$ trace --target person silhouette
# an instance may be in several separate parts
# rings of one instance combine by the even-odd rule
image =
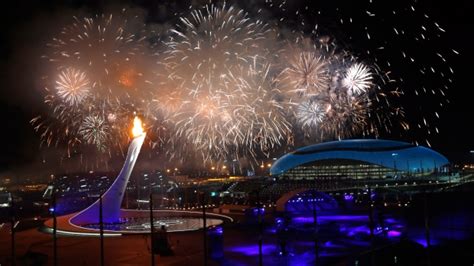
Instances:
[[[172,255],[172,251],[170,246],[168,233],[165,225],[162,225],[160,229],[157,234],[157,241],[155,242],[157,247],[157,253],[163,256],[167,256]]]

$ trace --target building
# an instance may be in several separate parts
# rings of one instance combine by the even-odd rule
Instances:
[[[274,163],[270,170],[270,174],[284,178],[297,180],[306,179],[347,179],[352,180],[356,179],[407,178],[430,177],[447,171],[448,160],[441,154],[428,148],[398,141],[375,139],[352,139],[337,141],[327,142],[304,147],[283,156]]]

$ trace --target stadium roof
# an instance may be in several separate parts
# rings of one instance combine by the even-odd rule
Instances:
[[[278,175],[298,166],[312,162],[323,160],[335,160],[339,159],[360,161],[383,166],[389,168],[393,168],[399,171],[407,171],[411,172],[422,171],[432,171],[449,163],[446,157],[431,149],[421,146],[417,146],[409,143],[398,141],[375,139],[349,139],[351,140],[332,141],[308,146],[300,148],[279,158],[273,165],[270,170],[270,175]]]

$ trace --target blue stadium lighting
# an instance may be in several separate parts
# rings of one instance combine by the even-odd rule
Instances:
[[[350,201],[354,199],[353,195],[349,194],[345,194],[344,197],[344,198],[346,201]]]
[[[300,148],[283,156],[274,162],[270,170],[270,174],[277,176],[283,174],[292,169],[313,162],[329,160],[348,160],[361,162],[369,164],[376,165],[402,172],[422,172],[426,173],[433,172],[449,164],[447,158],[435,151],[425,147],[413,145],[409,143],[397,141],[376,139],[350,139],[348,140],[334,141],[316,144]]]

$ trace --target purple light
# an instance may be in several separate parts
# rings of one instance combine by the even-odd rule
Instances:
[[[344,245],[340,243],[336,242],[336,243],[332,241],[328,241],[324,243],[323,246],[328,249],[343,249],[344,247]],[[327,251],[325,252],[330,255]],[[314,243],[310,243],[313,245],[314,245]]]
[[[265,231],[272,234],[273,234],[277,233],[277,229],[273,228],[270,228]]]
[[[294,223],[299,224],[309,223],[313,223],[313,217],[305,217],[299,216],[301,217],[296,217],[292,219]]]
[[[328,222],[335,221],[340,222],[345,221],[352,222],[356,221],[361,222],[368,221],[368,217],[364,215],[323,215],[317,217],[318,222]],[[313,222],[313,217],[311,216],[299,216],[292,219],[295,223],[308,223]]]
[[[345,194],[344,197],[344,198],[346,201],[350,201],[354,199],[353,195],[349,194]]]
[[[229,251],[243,254],[249,256],[254,256],[259,254],[259,249],[258,245],[254,244],[253,245],[249,245],[237,246],[230,248]],[[265,254],[271,254],[271,253],[276,251],[276,249],[275,245],[266,244],[262,245],[262,253]]]
[[[262,215],[264,214],[265,210],[264,208],[253,208],[252,210],[254,215],[258,215],[260,213]]]
[[[427,243],[425,238],[420,238],[416,239],[413,239],[415,242],[421,245],[425,248],[427,247]]]
[[[367,225],[366,227],[365,225],[363,226],[345,227],[341,227],[341,232],[347,232],[347,236],[351,236],[350,237],[360,234],[368,235],[370,234],[370,230]]]
[[[328,215],[326,216],[322,216],[318,217],[318,220],[321,221],[364,221],[368,220],[368,217],[364,215]]]
[[[393,218],[386,218],[385,221],[387,223],[397,223],[398,221]]]
[[[401,236],[401,232],[393,230],[389,230],[391,231],[387,231],[389,232],[387,233],[389,238],[394,238],[399,237]]]

